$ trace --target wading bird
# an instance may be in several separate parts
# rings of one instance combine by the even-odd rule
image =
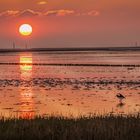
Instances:
[[[115,96],[118,98],[120,102],[121,104],[122,102],[122,100],[126,98],[121,94],[119,93]]]

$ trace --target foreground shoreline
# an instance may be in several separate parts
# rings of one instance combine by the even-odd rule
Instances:
[[[0,139],[5,140],[29,140],[33,139],[38,140],[87,140],[139,140],[140,134],[140,114],[133,116],[132,115],[126,116],[115,116],[111,115],[105,116],[96,116],[84,117],[80,117],[76,119],[72,118],[58,117],[37,117],[33,119],[21,119],[23,118],[15,119],[6,119],[1,117],[0,122]]]

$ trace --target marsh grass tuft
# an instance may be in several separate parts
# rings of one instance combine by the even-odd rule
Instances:
[[[121,116],[123,115],[115,116],[111,115],[105,116],[88,116],[90,117],[68,118],[59,116],[59,117],[48,116],[44,117],[37,117],[33,119],[11,118],[7,119],[1,117],[0,122],[0,140],[53,140],[139,140],[140,136],[140,114],[136,114],[138,115]]]

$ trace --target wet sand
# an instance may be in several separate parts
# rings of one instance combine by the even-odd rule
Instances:
[[[47,54],[37,56],[33,54],[13,54],[16,61],[20,63],[19,65],[0,65],[0,109],[1,115],[6,116],[6,117],[11,116],[32,117],[38,115],[49,115],[56,114],[67,116],[72,115],[74,116],[95,114],[137,114],[140,110],[140,105],[139,101],[140,97],[140,71],[139,67],[126,67],[120,66],[116,67],[108,66],[110,67],[102,66],[92,66],[88,67],[83,65],[84,66],[62,66],[34,65],[34,63],[42,63],[55,62],[58,57],[59,56],[59,62],[69,62],[69,63],[73,60],[61,60],[61,55],[57,55],[57,58],[51,55],[47,55],[47,59],[42,57]],[[117,93],[122,93],[126,98],[121,105],[116,96]],[[84,61],[90,62],[94,60],[88,59]],[[105,59],[107,60],[107,56],[105,55]],[[5,58],[5,56],[0,56],[1,57]],[[35,58],[40,58],[40,60]],[[82,54],[79,55],[83,56]]]

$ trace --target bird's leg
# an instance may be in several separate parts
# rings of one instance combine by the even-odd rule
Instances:
[[[120,104],[122,104],[122,99],[119,100]]]

